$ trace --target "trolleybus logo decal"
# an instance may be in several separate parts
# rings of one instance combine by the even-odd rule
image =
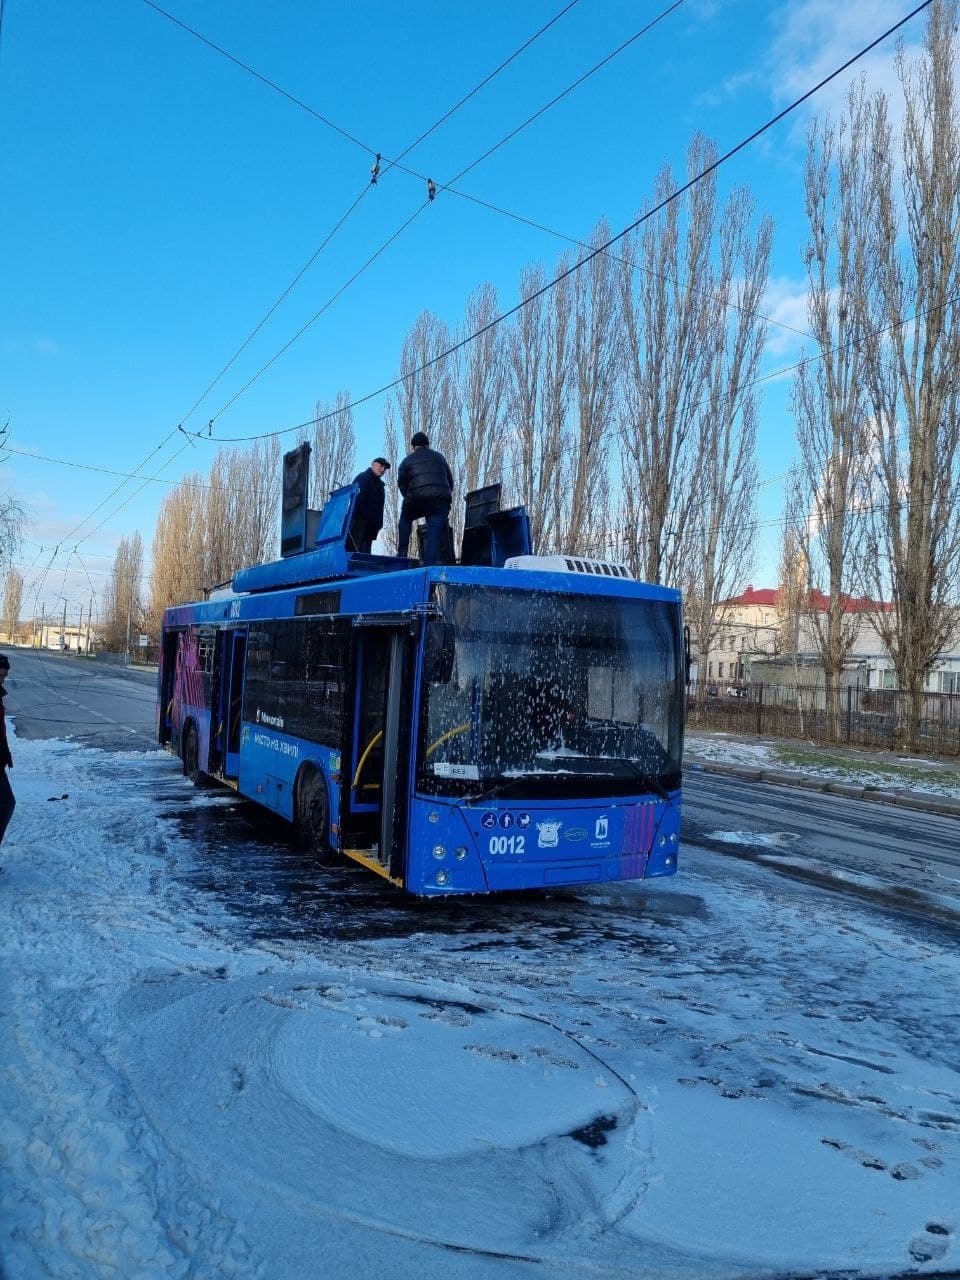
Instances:
[[[574,842],[579,842],[585,840],[587,836],[587,831],[583,828],[570,828],[563,833],[565,841]]]
[[[507,812],[505,812],[500,815],[500,826],[506,830],[511,828],[514,824],[514,814]]]
[[[529,813],[525,812],[522,812],[517,815],[517,823],[520,828],[525,830],[529,828],[531,824],[531,817]]]
[[[557,847],[559,843],[560,829],[562,825],[562,820],[538,822],[536,825],[539,833],[538,840],[539,847]]]
[[[482,829],[490,829],[496,826],[496,814],[490,812],[486,812],[482,815],[481,822]]]

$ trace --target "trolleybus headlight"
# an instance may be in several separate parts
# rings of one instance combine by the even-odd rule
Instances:
[[[436,883],[441,886],[446,884],[449,879],[449,871],[442,869],[436,873]]]
[[[660,847],[665,846],[667,842],[666,837],[667,836],[661,835],[658,842]]]
[[[670,843],[674,844],[678,841],[678,836],[676,832],[672,832],[669,837]]]
[[[464,860],[467,856],[467,850],[465,846],[460,846],[455,849],[455,858],[460,861]]]
[[[439,844],[434,846],[433,851],[433,855],[436,859],[441,860],[446,856],[446,850],[443,845]]]

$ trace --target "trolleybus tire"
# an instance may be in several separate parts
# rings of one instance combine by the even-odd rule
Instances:
[[[199,739],[195,725],[191,723],[188,727],[184,739],[182,751],[183,773],[193,784],[201,787],[206,779],[199,762]]]
[[[330,865],[339,861],[338,854],[329,843],[329,808],[326,784],[321,772],[314,767],[308,766],[301,770],[297,781],[295,799],[295,827],[298,846],[304,851],[312,853],[322,865]]]

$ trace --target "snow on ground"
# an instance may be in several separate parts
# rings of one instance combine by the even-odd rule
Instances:
[[[358,870],[323,873],[267,835],[259,844],[221,792],[194,792],[162,753],[110,754],[59,742],[16,744],[18,808],[5,843],[0,1141],[0,1263],[6,1280],[40,1277],[360,1277],[375,1269],[387,1277],[779,1275],[830,1267],[879,1274],[957,1266],[960,1219],[960,1088],[956,938],[916,930],[705,850],[688,849],[678,880],[418,908]]]
[[[689,758],[745,765],[756,768],[794,771],[862,787],[896,790],[900,788],[960,800],[960,771],[945,764],[920,758],[891,756],[888,763],[873,762],[868,756],[861,763],[852,752],[848,757],[812,743],[799,742],[789,745],[783,743],[745,740],[721,734],[687,733],[684,754]]]

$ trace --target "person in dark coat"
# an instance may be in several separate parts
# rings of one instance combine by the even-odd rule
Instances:
[[[403,498],[398,524],[398,555],[407,556],[413,521],[422,517],[426,518],[426,539],[422,562],[426,565],[438,564],[453,497],[453,478],[448,463],[441,453],[429,447],[429,439],[425,433],[417,432],[411,439],[411,453],[405,457],[398,468],[397,477],[398,488]]]
[[[15,800],[7,774],[7,770],[14,767],[7,737],[3,703],[6,693],[3,683],[9,672],[10,664],[6,655],[0,653],[0,841],[1,843],[15,807]]]
[[[390,463],[383,457],[376,457],[368,468],[356,476],[353,482],[359,488],[349,533],[348,549],[366,553],[371,553],[372,544],[382,529],[385,499],[385,487],[382,477],[390,467]]]

